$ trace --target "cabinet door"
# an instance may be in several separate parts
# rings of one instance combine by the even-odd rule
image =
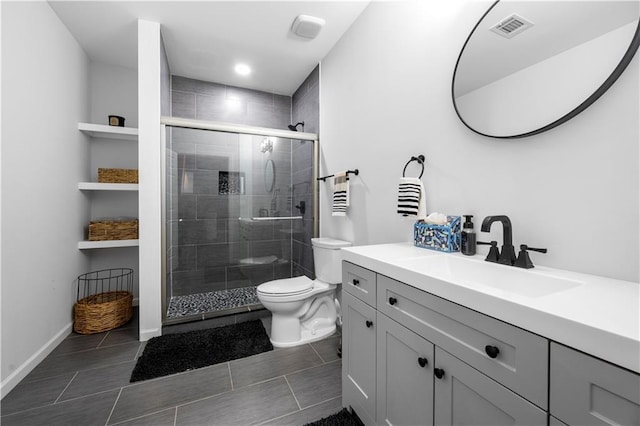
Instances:
[[[377,414],[378,424],[411,426],[420,425],[433,425],[433,371],[434,345],[384,315],[378,313],[377,347],[377,378],[378,382],[377,391]]]
[[[463,362],[436,346],[434,375],[442,373],[441,378],[435,377],[435,404],[434,411],[435,425],[473,425],[477,426],[528,425],[547,425],[547,414],[539,408]]]
[[[640,424],[640,375],[552,342],[550,356],[550,410],[551,414],[566,423],[572,425],[632,425],[636,426]]]
[[[375,424],[376,396],[376,312],[372,307],[357,299],[348,293],[343,293],[343,343],[342,374],[343,406],[352,408],[366,425]]]

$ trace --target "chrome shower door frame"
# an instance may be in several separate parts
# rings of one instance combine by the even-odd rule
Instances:
[[[239,125],[227,123],[162,116],[161,121],[161,159],[161,219],[162,223],[161,244],[162,255],[161,259],[162,275],[161,285],[162,323],[167,324],[167,254],[167,217],[166,208],[167,204],[166,181],[167,130],[171,127],[175,127],[251,135],[313,141],[312,183],[313,203],[313,237],[317,237],[319,230],[319,196],[318,192],[319,154],[319,140],[317,134],[252,126]]]

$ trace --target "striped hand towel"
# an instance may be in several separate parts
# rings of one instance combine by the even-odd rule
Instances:
[[[419,178],[411,177],[401,177],[399,184],[397,213],[403,216],[407,216],[416,217],[418,220],[426,218],[426,204],[424,190],[422,182]]]
[[[334,180],[333,201],[332,212],[332,216],[346,216],[347,207],[349,206],[349,178],[346,172],[335,173]]]

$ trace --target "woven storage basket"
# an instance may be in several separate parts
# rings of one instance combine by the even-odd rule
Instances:
[[[138,239],[139,235],[138,219],[133,220],[101,220],[91,221],[89,226],[88,237],[88,241],[118,240]]]
[[[117,268],[91,272],[78,276],[78,286],[77,301],[74,307],[74,331],[81,334],[90,334],[104,332],[118,327],[126,323],[131,319],[133,312],[132,302],[133,298],[133,270],[129,268]]]
[[[74,307],[74,331],[81,334],[93,334],[111,330],[125,324],[131,319],[133,312],[132,303],[133,297],[132,293],[125,291],[114,291],[112,292],[102,293],[83,298],[76,303]]]
[[[138,169],[129,169],[107,168],[98,168],[98,183],[138,183]]]

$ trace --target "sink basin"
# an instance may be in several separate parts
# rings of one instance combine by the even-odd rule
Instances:
[[[486,287],[503,292],[532,298],[544,296],[568,290],[583,284],[583,282],[555,275],[540,269],[524,269],[482,261],[477,258],[466,258],[454,255],[443,255],[399,260],[396,265],[418,272],[455,284]]]

